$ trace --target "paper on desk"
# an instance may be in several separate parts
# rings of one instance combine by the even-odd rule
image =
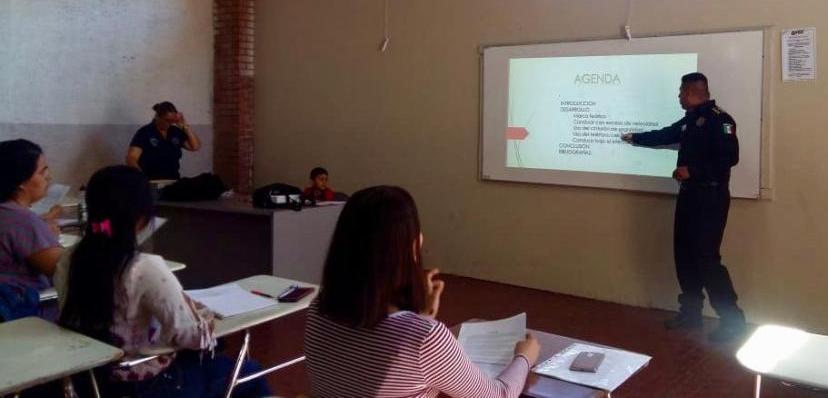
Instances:
[[[137,243],[140,245],[150,238],[153,234],[165,224],[167,220],[166,218],[158,217],[154,217],[153,222],[148,225],[142,230],[138,234],[136,237]]]
[[[59,184],[52,184],[48,187],[46,196],[42,199],[31,206],[32,211],[39,215],[44,215],[53,207],[60,204],[70,190],[70,186]]]
[[[78,224],[78,220],[75,218],[59,218],[55,220],[58,226],[62,228],[63,227],[71,225]]]
[[[483,364],[507,365],[513,360],[515,343],[526,338],[526,314],[522,313],[509,318],[496,321],[474,322],[467,322],[462,325],[457,339],[472,362]]]
[[[575,343],[535,367],[533,372],[543,375],[611,392],[643,367],[649,363],[651,357],[636,353],[611,348],[607,348],[578,343]],[[595,373],[574,371],[569,370],[571,363],[580,352],[597,352],[605,354],[605,358]]]
[[[256,295],[251,293],[235,283],[231,283],[206,289],[190,290],[184,291],[190,298],[203,304],[215,313],[221,318],[225,318],[277,305],[277,301]]]
[[[321,207],[328,206],[332,206],[343,205],[347,202],[345,201],[318,201],[317,203],[316,201],[316,206]]]

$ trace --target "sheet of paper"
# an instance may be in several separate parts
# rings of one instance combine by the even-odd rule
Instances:
[[[78,224],[78,220],[75,218],[59,218],[55,221],[59,227],[66,227],[66,226]]]
[[[816,80],[816,28],[805,28],[798,29],[786,30],[782,32],[781,40],[782,52],[782,67],[783,81]]]
[[[166,218],[158,217],[154,217],[153,222],[151,223],[141,231],[140,231],[136,237],[137,243],[140,245],[150,238],[153,234],[165,224],[167,220]]]
[[[81,238],[79,235],[62,233],[59,236],[59,244],[64,248],[69,248],[73,246],[79,242]]]
[[[235,283],[231,283],[206,289],[190,290],[184,291],[190,298],[203,304],[215,313],[221,318],[225,318],[277,305],[277,300],[266,298],[251,293]]]
[[[578,343],[574,343],[562,351],[534,367],[533,372],[543,375],[611,392],[643,367],[649,363],[651,357],[636,353],[611,348],[607,348]],[[605,358],[595,373],[574,371],[569,369],[572,362],[580,352],[596,352],[605,354]]]
[[[459,333],[458,340],[468,357],[474,362],[480,364],[490,364],[507,365],[513,360],[515,343],[526,338],[526,314],[522,313],[509,318],[496,321],[474,322],[467,322],[462,325]]]
[[[53,207],[60,204],[70,190],[70,186],[59,184],[52,184],[48,187],[46,196],[42,199],[31,206],[32,211],[39,215],[44,215]]]

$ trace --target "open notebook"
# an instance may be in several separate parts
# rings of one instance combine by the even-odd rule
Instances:
[[[199,302],[211,310],[220,318],[225,318],[278,305],[276,299],[271,299],[256,295],[244,289],[236,283],[231,283],[206,289],[188,290],[184,292],[194,300]]]

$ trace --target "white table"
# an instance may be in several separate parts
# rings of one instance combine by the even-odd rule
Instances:
[[[165,257],[174,258],[190,264],[191,268],[180,274],[178,279],[189,288],[203,288],[254,275],[265,274],[317,284],[321,282],[322,271],[335,226],[343,206],[339,205],[304,208],[300,211],[284,209],[261,209],[236,199],[218,199],[213,201],[191,202],[176,202],[158,201],[156,206],[160,214],[168,219],[167,225],[155,233],[152,240],[152,251]],[[205,247],[220,247],[222,250],[204,250]]]
[[[801,330],[786,327],[771,325],[765,325],[758,328],[737,352],[736,356],[741,365],[756,373],[754,397],[758,398],[761,393],[761,378],[765,376],[798,385],[828,390],[828,336],[809,333]]]
[[[42,319],[34,317],[28,317],[0,324],[0,395],[18,393],[27,388],[63,378],[81,372],[89,371],[97,397],[98,396],[95,380],[91,370],[119,359],[123,356],[122,350],[69,330],[60,327]]]
[[[244,383],[305,360],[305,356],[301,356],[286,362],[275,365],[253,374],[240,377],[240,372],[242,364],[249,354],[250,345],[250,328],[297,312],[306,309],[318,293],[319,286],[303,282],[266,275],[257,275],[232,282],[248,290],[255,290],[276,297],[293,285],[316,288],[314,292],[295,303],[279,303],[275,306],[227,318],[216,320],[215,329],[215,337],[222,337],[244,331],[243,342],[236,359],[234,368],[229,381],[225,397],[229,398],[237,385]],[[167,354],[175,350],[168,347],[153,347],[141,352],[144,357],[121,362],[120,366],[125,367],[133,366],[151,359],[158,355]]]
[[[58,293],[54,287],[50,287],[39,291],[39,301],[42,302],[57,299],[58,297]],[[165,259],[166,264],[170,270],[170,271],[174,272],[182,270],[186,268],[185,264]]]

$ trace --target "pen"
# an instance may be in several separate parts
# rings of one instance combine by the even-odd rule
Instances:
[[[252,293],[256,295],[272,299],[276,299],[276,298],[268,294],[255,290],[251,290],[251,294]]]

